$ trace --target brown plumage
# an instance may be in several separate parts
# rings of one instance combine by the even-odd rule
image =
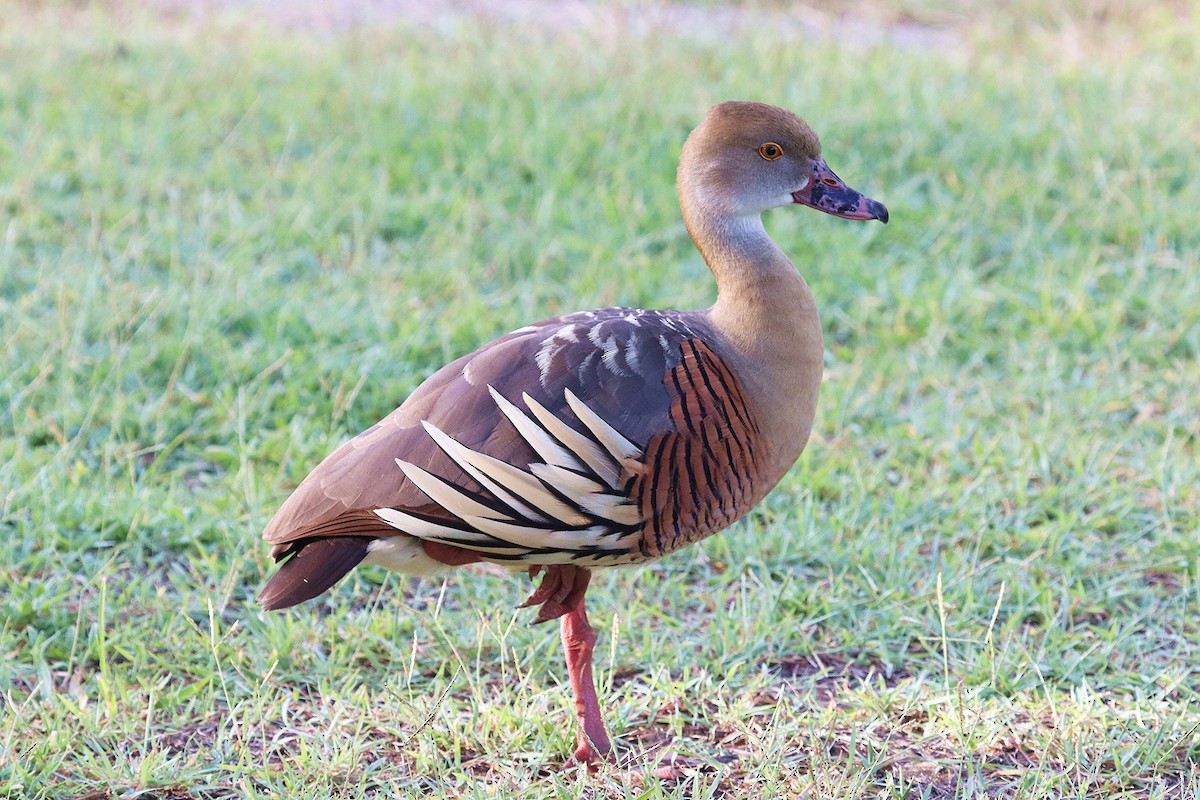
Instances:
[[[887,220],[886,208],[848,188],[826,167],[815,132],[794,114],[762,103],[729,102],[714,107],[683,146],[677,184],[686,226],[718,281],[718,301],[711,309],[693,312],[609,308],[553,318],[515,331],[440,369],[383,421],[341,446],[306,478],[272,519],[264,534],[281,566],[258,597],[265,609],[283,608],[318,595],[363,561],[418,576],[479,560],[546,574],[526,605],[540,606],[536,621],[562,617],[562,635],[580,723],[576,760],[590,762],[612,754],[590,675],[594,636],[583,607],[591,568],[652,560],[722,529],[744,515],[774,486],[801,453],[812,425],[824,351],[816,308],[807,286],[762,228],[761,211],[798,202],[844,218]]]

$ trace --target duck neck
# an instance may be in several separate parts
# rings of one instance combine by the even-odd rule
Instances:
[[[731,216],[690,214],[685,201],[684,212],[688,230],[715,277],[718,289],[717,301],[707,313],[711,323],[739,368],[739,372],[757,407],[766,441],[770,443],[772,454],[771,482],[778,480],[800,454],[811,430],[823,368],[822,332],[815,301],[809,287],[780,248],[769,238],[759,215]]]
[[[747,352],[769,343],[772,338],[783,335],[791,328],[807,328],[805,324],[816,320],[816,306],[810,290],[791,262],[768,235],[759,215],[731,217],[687,225],[715,279],[718,290],[717,300],[710,313],[714,322],[723,333]]]

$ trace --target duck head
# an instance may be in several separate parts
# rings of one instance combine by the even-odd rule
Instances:
[[[701,124],[690,134],[683,149],[677,178],[682,202],[700,206],[703,214],[724,217],[754,216],[768,209],[791,204],[806,205],[832,215],[849,219],[889,221],[886,206],[849,187],[829,168],[821,154],[820,141],[812,128],[795,114],[774,106],[756,102],[730,101],[713,106]]]

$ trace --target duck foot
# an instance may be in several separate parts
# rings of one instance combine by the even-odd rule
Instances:
[[[553,565],[545,566],[538,565],[529,568],[529,576],[535,579],[540,572],[545,571],[539,586],[519,608],[540,606],[534,625],[558,618],[574,611],[582,612],[584,605],[584,598],[591,574],[589,570],[571,565]]]

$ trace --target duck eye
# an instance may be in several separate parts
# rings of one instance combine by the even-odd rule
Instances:
[[[779,158],[783,155],[783,150],[781,146],[774,142],[768,142],[761,145],[759,149],[760,156],[766,160],[775,160]]]

